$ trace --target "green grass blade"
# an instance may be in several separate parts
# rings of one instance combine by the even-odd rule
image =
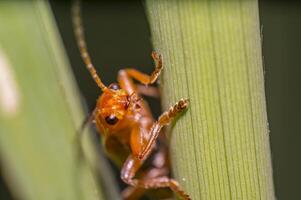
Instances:
[[[258,13],[258,5],[256,0],[219,1],[195,1],[165,0],[159,1],[147,0],[146,7],[150,24],[153,44],[156,50],[163,54],[164,62],[164,70],[161,82],[163,102],[163,108],[167,108],[181,98],[190,98],[190,107],[186,113],[180,117],[170,133],[170,145],[173,170],[175,177],[194,199],[274,199],[268,125],[267,119],[261,49],[260,31]]]

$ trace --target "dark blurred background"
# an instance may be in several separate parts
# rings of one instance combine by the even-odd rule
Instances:
[[[276,196],[279,199],[301,199],[301,161],[300,157],[301,147],[301,92],[300,94],[301,79],[301,4],[289,1],[271,2],[273,1],[260,1],[259,7],[261,23],[263,27],[263,50],[265,74],[265,83],[269,124],[270,128],[270,137],[272,153],[273,168]]]
[[[301,3],[295,3],[283,1],[276,2],[268,1],[260,1],[259,6],[263,37],[263,47],[266,94],[270,132],[275,189],[277,199],[301,199],[301,161],[299,153],[301,149],[301,111],[301,96],[299,90],[301,83]],[[153,64],[150,55],[152,49],[148,24],[141,1],[118,1],[84,1],[83,6],[83,19],[88,46],[93,61],[106,84],[116,80],[117,71],[122,68],[131,66],[139,69],[144,72],[151,72]],[[73,33],[70,12],[70,1],[50,1],[51,5],[69,58],[85,104],[88,111],[93,109],[96,100],[100,92],[84,67],[78,51]],[[155,115],[160,112],[160,103],[153,99],[149,99],[156,110]],[[10,195],[3,185],[0,189],[0,193]]]

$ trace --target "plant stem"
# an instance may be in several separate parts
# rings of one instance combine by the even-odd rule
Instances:
[[[161,81],[163,104],[163,108],[167,108],[181,98],[190,98],[190,106],[188,110],[174,125],[170,134],[170,147],[173,171],[175,177],[185,189],[195,199],[274,199],[274,194],[268,128],[264,87],[264,79],[262,61],[258,5],[256,0],[218,1],[186,1],[176,0],[172,1],[164,0],[160,1],[146,0],[146,7],[150,24],[153,44],[156,50],[163,55],[164,69]]]

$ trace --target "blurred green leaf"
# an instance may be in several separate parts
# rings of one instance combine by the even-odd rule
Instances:
[[[13,195],[20,199],[104,199],[95,171],[85,159],[78,156],[79,143],[77,143],[76,132],[84,118],[79,100],[80,98],[64,51],[48,3],[44,1],[0,1],[0,8],[0,139],[0,147],[1,163],[3,170],[3,175]],[[87,133],[84,138],[85,150],[90,156],[94,154],[94,159],[99,159],[89,138]]]

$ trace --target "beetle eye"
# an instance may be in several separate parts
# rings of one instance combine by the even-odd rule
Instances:
[[[114,115],[110,115],[106,117],[105,116],[105,120],[109,125],[113,125],[117,123],[118,122],[118,118]]]
[[[109,85],[109,88],[113,90],[119,90],[120,88],[118,84],[117,83],[113,83]]]

